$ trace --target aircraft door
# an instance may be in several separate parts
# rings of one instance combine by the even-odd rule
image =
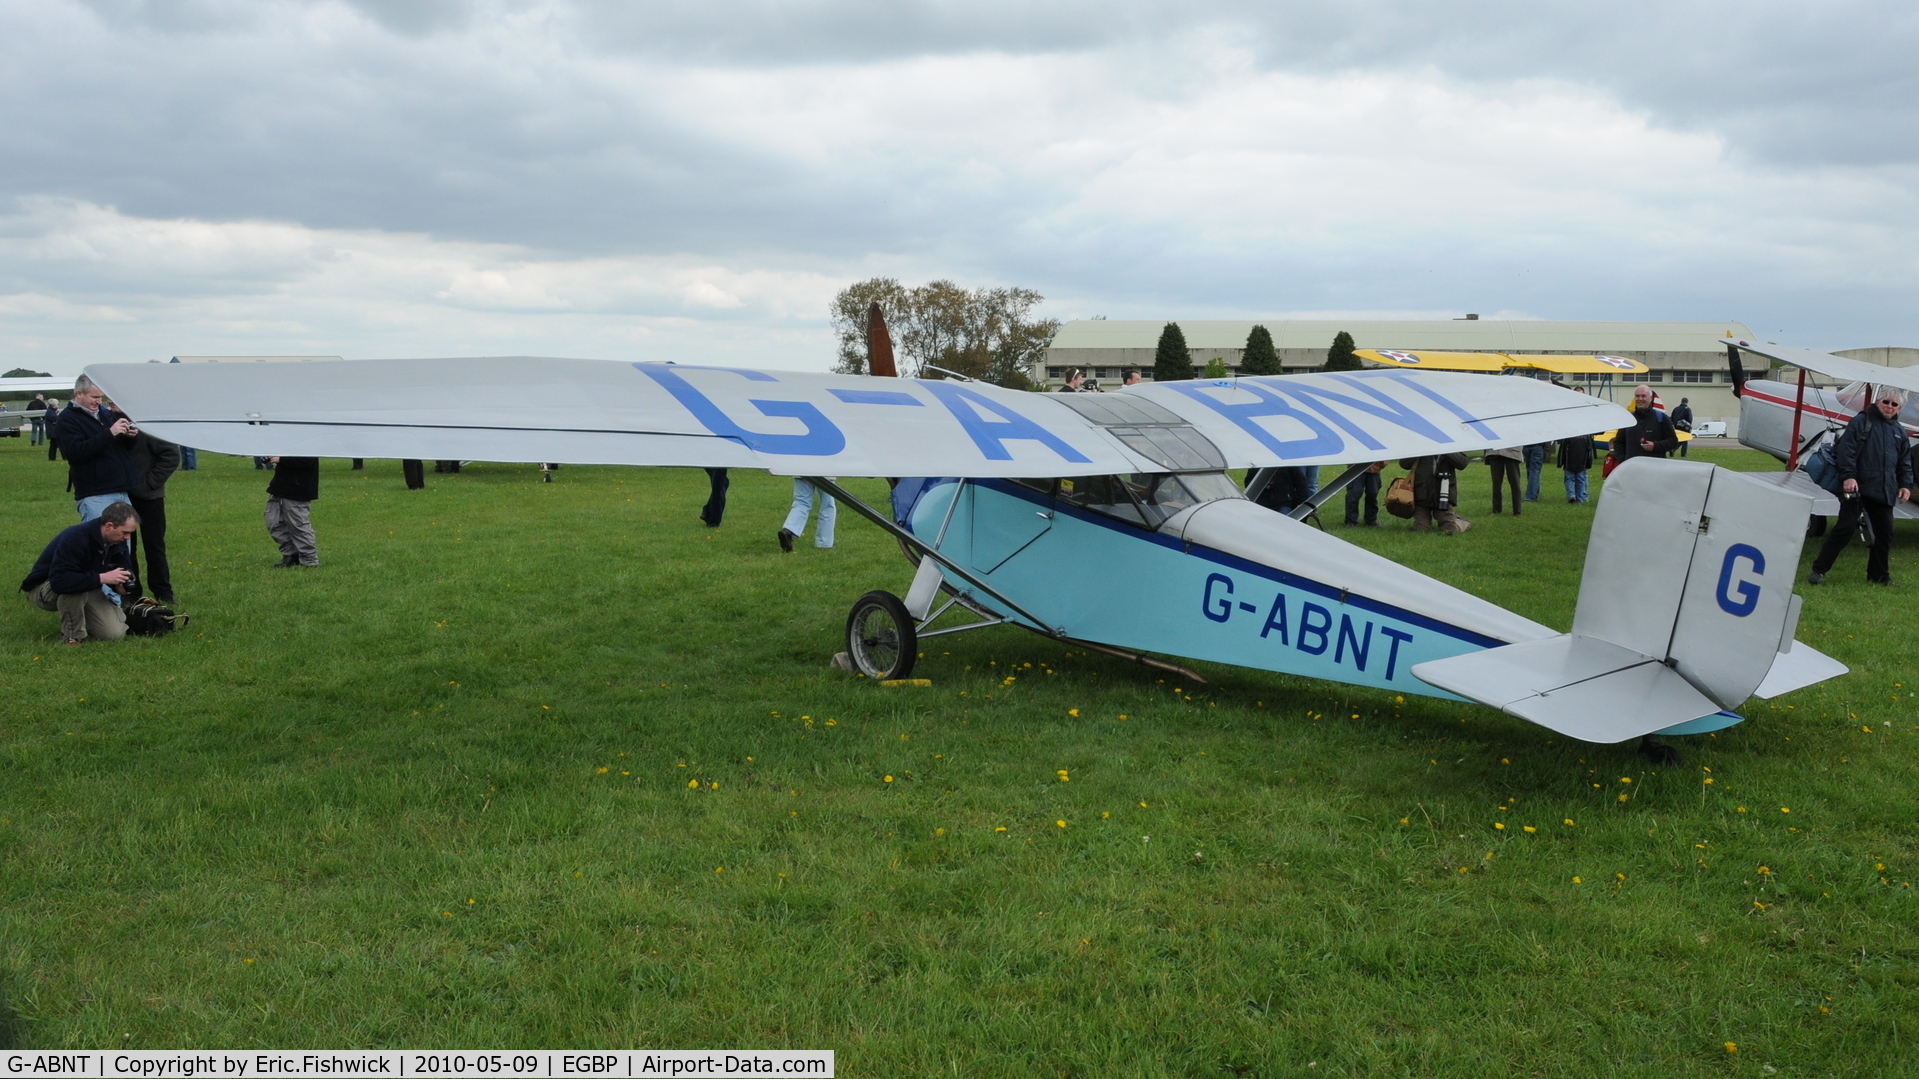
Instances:
[[[973,501],[971,528],[972,554],[975,567],[984,573],[992,573],[1030,547],[1053,528],[1054,503],[1050,490],[1042,492],[1015,481],[1001,481],[993,484],[978,482],[969,485],[969,494]]]

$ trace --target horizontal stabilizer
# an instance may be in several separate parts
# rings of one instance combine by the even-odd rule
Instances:
[[[1804,643],[1794,640],[1789,650],[1777,653],[1771,668],[1754,694],[1760,698],[1769,699],[1809,685],[1848,673],[1848,668],[1842,663],[1817,651]]]
[[[1757,474],[1750,477],[1762,482],[1813,498],[1812,514],[1835,517],[1840,511],[1839,498],[1817,485],[1805,471],[1801,470],[1789,473],[1784,472]]]
[[[1412,669],[1415,676],[1430,684],[1574,738],[1597,743],[1619,742],[1720,712],[1720,708],[1676,672],[1651,657],[1591,637],[1565,635],[1420,663]]]

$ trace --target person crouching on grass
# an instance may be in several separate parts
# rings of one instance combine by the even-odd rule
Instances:
[[[265,525],[283,556],[275,568],[316,568],[319,564],[315,534],[310,522],[310,503],[319,497],[319,459],[312,457],[270,457],[269,461],[275,465],[274,476],[267,489],[269,497],[264,510]]]
[[[76,647],[90,637],[110,641],[123,639],[127,631],[126,618],[120,607],[102,591],[108,588],[123,596],[131,595],[136,584],[126,562],[131,549],[127,541],[139,528],[139,520],[129,502],[119,500],[105,507],[98,517],[64,529],[46,547],[20,588],[37,608],[59,614],[63,644]]]

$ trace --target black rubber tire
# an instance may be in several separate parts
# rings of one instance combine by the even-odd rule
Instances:
[[[903,679],[910,675],[918,656],[915,623],[900,598],[885,590],[874,590],[860,597],[851,608],[847,622],[847,652],[858,671],[877,680]]]

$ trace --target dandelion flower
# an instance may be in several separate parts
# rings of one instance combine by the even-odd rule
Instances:
[[[893,776],[889,774],[883,777],[883,781],[886,783],[891,783],[895,780]]]
[[[1149,808],[1148,802],[1142,801],[1138,803],[1140,808]]]
[[[1402,825],[1410,825],[1410,819],[1406,817],[1402,817],[1399,823]]]
[[[1064,820],[1056,820],[1056,824],[1059,828],[1063,829],[1067,827],[1067,822]]]
[[[1574,826],[1575,824],[1574,820],[1570,818],[1567,818],[1562,821],[1567,826]]]
[[[1623,793],[1618,796],[1617,800],[1620,802],[1627,802],[1629,799],[1629,795]]]
[[[1537,829],[1533,826],[1523,826],[1523,831],[1527,833],[1535,833]]]
[[[717,790],[721,784],[718,781],[712,781],[709,785],[709,790]]]
[[[596,774],[605,774],[610,770],[606,767],[601,767],[597,769]]]
[[[1504,830],[1506,826],[1504,823],[1496,822],[1493,827],[1497,830]]]
[[[995,827],[995,832],[999,833],[1003,833],[1008,830],[1003,826]]]
[[[1724,1047],[1728,1053],[1737,1053],[1738,1050],[1737,1043],[1729,1041],[1724,1043]]]
[[[936,836],[943,836],[946,831],[944,828],[937,828],[935,832]]]
[[[1079,716],[1079,709],[1075,708],[1073,709],[1069,709],[1069,716],[1076,718]]]
[[[1780,812],[1788,815],[1791,811],[1789,807],[1781,807]]]
[[[1581,876],[1572,876],[1572,883],[1577,884],[1583,883]]]
[[[692,789],[696,789],[700,786],[700,782],[696,778],[688,781],[688,787]]]
[[[1617,879],[1622,881],[1626,879],[1625,874],[1621,873],[1615,873],[1616,879]]]

